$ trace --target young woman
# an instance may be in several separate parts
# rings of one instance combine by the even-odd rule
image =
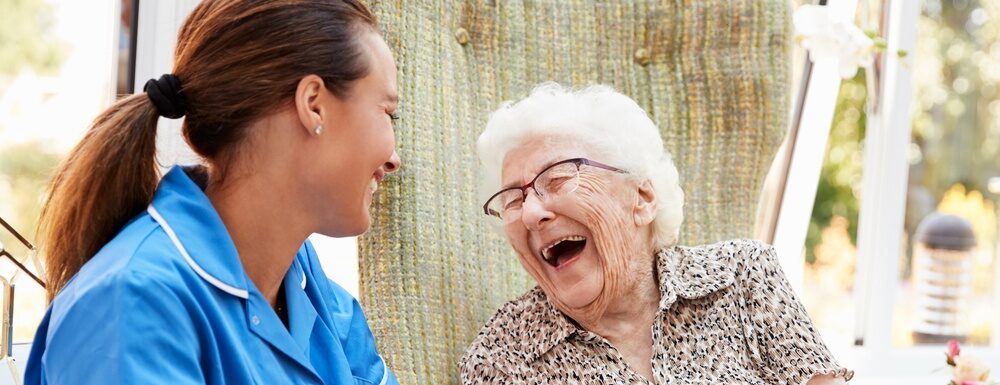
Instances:
[[[102,113],[56,173],[41,219],[51,306],[38,331],[26,369],[25,384],[392,384],[397,382],[374,348],[374,339],[357,301],[327,279],[307,238],[312,232],[333,236],[358,235],[369,227],[368,207],[382,177],[399,169],[392,124],[398,100],[393,57],[379,33],[373,15],[357,0],[205,0],[195,9],[180,31],[172,73],[146,83],[145,93],[124,98]],[[187,142],[204,160],[202,167],[174,167],[160,179],[155,154],[156,121],[159,117],[184,118],[183,133]]]

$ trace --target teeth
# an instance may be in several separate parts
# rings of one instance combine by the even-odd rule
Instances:
[[[544,259],[548,261],[554,258],[549,253],[552,248],[560,243],[564,241],[582,241],[587,239],[583,236],[575,235],[564,237],[558,240],[553,242],[544,248],[541,253]]]
[[[370,189],[372,193],[376,192],[378,188],[378,184],[376,180],[373,178],[370,183]]]

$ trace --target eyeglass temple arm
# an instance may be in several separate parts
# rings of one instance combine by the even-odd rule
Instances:
[[[616,172],[627,174],[628,171],[612,166],[604,164],[599,162],[584,158],[581,158],[582,163],[586,165],[593,166],[597,167]]]

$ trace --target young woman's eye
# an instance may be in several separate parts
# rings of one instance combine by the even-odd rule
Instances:
[[[394,113],[388,113],[388,116],[389,114],[391,120],[396,121],[398,121],[400,118],[398,114]]]

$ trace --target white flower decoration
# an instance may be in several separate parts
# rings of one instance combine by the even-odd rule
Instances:
[[[957,384],[961,384],[969,382],[975,382],[986,381],[988,377],[990,369],[981,361],[974,357],[958,356],[953,360],[955,361],[954,376],[953,381]]]
[[[859,67],[866,67],[871,65],[873,61],[874,41],[852,22],[845,17],[834,14],[827,6],[807,5],[802,5],[795,12],[793,19],[794,26],[800,38],[801,44],[809,53],[812,60],[834,57],[839,60],[839,73],[842,78],[847,79],[854,77]]]

